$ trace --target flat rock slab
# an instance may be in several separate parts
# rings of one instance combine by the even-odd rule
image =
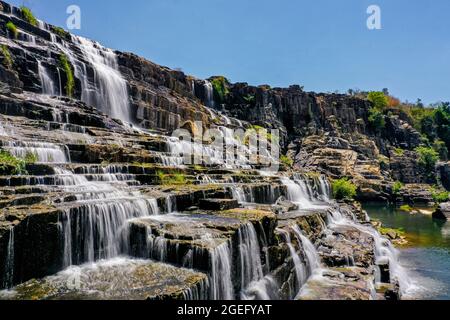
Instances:
[[[366,274],[365,269],[354,267],[348,267],[346,268],[336,268],[324,270],[321,274],[311,277],[303,287],[298,297],[299,300],[368,300],[372,299],[375,292],[370,283],[373,283],[373,276]]]
[[[201,200],[200,201],[200,209],[207,210],[211,210],[220,211],[234,209],[239,207],[239,204],[237,200],[231,199],[203,199]]]
[[[135,300],[158,299],[197,299],[204,298],[207,293],[207,275],[199,272],[145,260],[134,260],[121,258],[103,261],[78,267],[74,266],[53,276],[49,276],[40,280],[31,280],[16,287],[12,290],[0,292],[0,299],[13,300]]]

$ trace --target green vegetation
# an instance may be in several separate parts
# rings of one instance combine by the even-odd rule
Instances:
[[[433,145],[433,149],[439,154],[439,158],[443,161],[447,161],[448,159],[448,150],[445,143],[441,140],[438,139],[434,141]]]
[[[372,102],[374,108],[380,111],[384,110],[388,105],[389,101],[385,94],[386,93],[373,91],[368,93],[368,97],[367,97],[370,102]]]
[[[70,39],[70,34],[62,28],[60,27],[53,26],[52,29],[53,32],[62,38],[68,40],[66,39]]]
[[[404,149],[400,148],[395,148],[394,151],[395,155],[399,156],[403,156],[404,154]]]
[[[66,75],[66,83],[65,87],[67,97],[72,97],[74,92],[75,84],[75,82],[73,73],[73,69],[70,63],[65,54],[61,54],[59,58],[59,64],[60,66],[64,71]]]
[[[446,191],[441,189],[437,189],[436,187],[429,188],[432,195],[433,201],[436,203],[440,203],[447,202],[449,199],[450,193]]]
[[[170,174],[166,173],[162,171],[157,171],[156,174],[158,178],[160,184],[165,185],[183,185],[188,184],[187,180],[184,174],[179,172],[177,172]]]
[[[1,51],[3,58],[3,64],[6,68],[11,69],[13,65],[13,60],[10,52],[7,46],[6,45],[2,45],[1,47]]]
[[[436,164],[439,159],[439,154],[432,148],[426,147],[420,146],[422,147],[418,147],[414,150],[418,153],[419,158],[418,159],[418,163],[425,169],[427,173],[430,173],[434,171],[435,167]]]
[[[253,95],[247,95],[243,97],[244,100],[249,104],[250,104],[254,103],[255,100],[255,96]]]
[[[293,159],[292,159],[289,157],[285,155],[281,155],[280,158],[280,164],[281,162],[284,166],[288,167],[292,167],[294,163]]]
[[[6,25],[7,30],[9,31],[10,35],[12,35],[15,40],[18,36],[18,30],[15,24],[11,21],[9,21]]]
[[[27,174],[25,167],[27,163],[23,160],[15,157],[9,152],[5,150],[0,150],[0,169],[5,170],[8,168],[12,168],[12,170],[11,174],[16,174],[20,175],[23,174]]]
[[[409,212],[410,212],[414,209],[409,205],[402,205],[399,209],[400,211]]]
[[[229,93],[229,88],[228,90],[227,84],[228,82],[226,78],[222,76],[218,77],[216,77],[211,80],[211,83],[213,87],[216,100],[222,103],[224,102],[226,97]]]
[[[392,194],[394,195],[398,195],[402,189],[403,188],[403,184],[399,181],[396,181],[393,185],[392,190]]]
[[[24,161],[28,164],[33,164],[37,162],[38,162],[38,157],[36,153],[31,152],[27,152],[25,156]]]
[[[342,179],[335,180],[333,181],[332,186],[333,195],[335,199],[339,200],[348,199],[352,199],[356,196],[356,192],[357,188],[348,178],[340,178]]]
[[[38,22],[31,10],[31,9],[28,8],[24,6],[21,6],[20,8],[23,18],[30,24],[34,26],[38,26]]]
[[[380,130],[384,128],[385,126],[385,117],[383,113],[376,108],[371,108],[369,111],[369,116],[368,118],[369,124],[372,128],[376,130]]]

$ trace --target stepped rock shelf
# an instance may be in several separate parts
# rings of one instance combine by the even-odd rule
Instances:
[[[367,102],[336,97],[343,106],[338,112],[330,97],[304,93],[300,88],[270,90],[229,83],[233,101],[219,101],[210,81],[197,79],[152,63],[132,54],[112,51],[95,42],[72,35],[40,21],[33,25],[23,18],[20,10],[0,0],[0,43],[3,52],[0,67],[0,147],[11,160],[0,167],[0,290],[0,299],[396,299],[408,290],[409,280],[397,260],[396,250],[372,228],[364,211],[356,204],[332,202],[328,176],[347,169],[369,182],[367,196],[382,197],[387,183],[368,156],[378,150],[355,117],[367,117]],[[250,153],[249,147],[233,137],[232,128],[250,129],[254,124],[283,129],[280,144],[292,154],[294,141],[301,140],[310,158],[302,151],[294,154],[297,165],[308,162],[301,170],[268,174],[242,157],[230,163],[223,160],[224,153],[210,145],[190,143],[169,137],[171,132],[181,126],[196,131],[195,121],[202,121],[204,128],[213,127],[222,133],[226,144]],[[417,143],[414,131],[398,119],[392,119],[393,139]],[[180,154],[191,148],[208,156],[209,165],[184,165]],[[337,134],[331,117],[335,113],[343,120],[342,137]],[[258,103],[244,106],[239,97],[251,94]],[[18,33],[13,35],[5,25],[9,22],[16,24]]]

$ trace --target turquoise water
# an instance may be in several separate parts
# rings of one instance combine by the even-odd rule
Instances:
[[[369,204],[364,206],[370,217],[381,221],[384,227],[403,229],[406,233],[409,243],[405,248],[400,248],[400,256],[401,264],[407,269],[410,276],[418,288],[412,293],[412,297],[419,299],[450,300],[450,222],[445,222],[432,219],[431,215],[418,213],[412,214],[400,211],[392,207]]]

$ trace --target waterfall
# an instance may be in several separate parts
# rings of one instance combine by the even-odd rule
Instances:
[[[321,268],[320,258],[316,248],[315,247],[309,239],[305,236],[303,234],[298,225],[292,225],[291,228],[296,236],[298,240],[302,245],[305,253],[308,264],[309,269],[309,273],[310,275],[320,270]]]
[[[110,49],[103,47],[99,44],[81,37],[74,37],[74,39],[79,45],[85,59],[90,62],[93,67],[95,72],[96,87],[93,91],[83,87],[82,100],[97,107],[104,112],[115,118],[119,119],[125,122],[131,122],[130,109],[128,95],[127,83],[122,77],[118,69],[118,63],[116,54]]]
[[[328,203],[324,201],[329,199],[329,189],[327,186],[327,184],[321,176],[318,191],[314,191],[309,181],[300,176],[295,175],[293,180],[286,177],[280,178],[282,184],[286,186],[287,190],[287,199],[295,203],[302,209],[317,209],[324,208],[328,207]]]
[[[334,210],[330,215],[329,219],[331,224],[349,226],[358,229],[358,230],[371,236],[374,240],[376,262],[388,261],[391,278],[391,284],[393,281],[398,281],[401,293],[403,295],[415,289],[415,285],[413,284],[406,271],[399,262],[399,252],[388,239],[382,237],[379,232],[372,228],[357,223],[345,217],[341,212]],[[379,269],[377,271],[376,279],[379,279]]]
[[[41,81],[42,91],[43,94],[52,95],[57,95],[57,90],[55,84],[50,75],[46,67],[43,66],[42,62],[38,60],[38,68],[39,76]]]
[[[14,227],[10,227],[12,228],[9,231],[9,236],[6,255],[6,260],[4,273],[3,280],[3,287],[6,288],[10,288],[13,286],[14,282],[14,275],[15,259],[14,240],[15,242],[14,235]]]
[[[35,155],[37,159],[37,162],[44,163],[65,163],[70,162],[70,154],[66,146],[46,142],[26,141],[15,141],[13,142],[9,142],[4,148],[9,151],[13,155],[18,158],[22,158],[23,159],[29,155]]]
[[[68,57],[75,70],[75,76],[80,80],[81,86],[81,100],[87,104],[94,106],[99,110],[114,118],[121,120],[126,123],[131,123],[132,119],[130,112],[127,83],[120,73],[116,54],[111,49],[103,47],[99,43],[77,36],[72,35],[72,39],[74,43],[81,52],[82,57],[78,59],[77,55],[66,41],[62,41],[63,44],[55,43]],[[94,72],[93,76],[90,75],[89,68]]]
[[[297,282],[297,289],[299,290],[305,283],[307,279],[307,271],[304,264],[301,259],[293,245],[291,239],[291,237],[290,232],[282,229],[278,229],[278,230],[285,238],[286,243],[288,247],[294,264],[294,268],[296,276]]]
[[[258,239],[257,234],[252,223],[248,222],[241,227],[238,231],[238,242],[239,240],[238,248],[239,252],[241,288],[244,289],[252,282],[257,281],[264,277],[262,268],[261,257],[261,253]]]
[[[228,241],[220,245],[215,248],[210,250],[211,264],[210,268],[211,272],[210,276],[211,278],[211,300],[234,300],[234,293],[232,279],[232,273],[231,252]]]
[[[214,102],[213,87],[210,81],[205,80],[204,83],[205,101],[205,102],[208,108],[209,107],[214,108],[215,104]]]

